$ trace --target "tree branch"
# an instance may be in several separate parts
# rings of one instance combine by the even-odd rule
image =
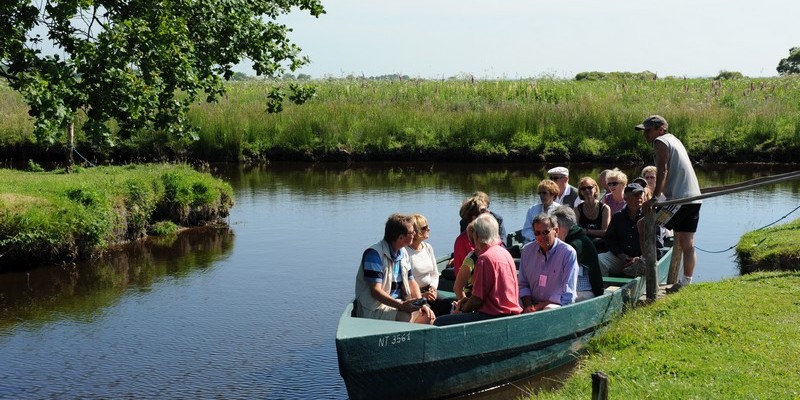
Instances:
[[[1,65],[0,64],[1,69],[0,67],[0,77],[2,77],[8,80],[9,81],[15,81],[19,79],[19,78],[13,75],[8,74],[6,71],[5,66]]]

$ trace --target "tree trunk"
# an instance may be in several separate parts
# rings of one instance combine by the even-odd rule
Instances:
[[[67,128],[67,147],[66,168],[66,172],[69,173],[71,172],[74,161],[73,157],[74,149],[74,122],[70,122]]]

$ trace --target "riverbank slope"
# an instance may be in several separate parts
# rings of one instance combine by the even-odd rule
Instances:
[[[609,398],[717,399],[750,398],[788,399],[800,396],[800,358],[800,303],[796,300],[800,287],[800,271],[756,273],[719,282],[694,284],[649,306],[636,308],[612,323],[608,330],[588,343],[588,357],[581,361],[577,372],[569,378],[559,390],[541,392],[530,398],[543,399],[591,399],[591,374],[601,370],[610,377]]]
[[[736,248],[737,257],[741,274],[757,271],[771,271],[794,270],[800,269],[800,230],[800,218],[789,223],[749,232],[742,236]]]
[[[162,164],[147,164],[107,167],[77,168],[69,175],[62,171],[38,172],[0,169],[0,270],[19,269],[33,265],[90,258],[114,244],[141,238],[156,231],[165,233],[179,226],[198,226],[214,223],[227,216],[233,204],[233,191],[230,185],[205,173],[198,172],[186,165]]]

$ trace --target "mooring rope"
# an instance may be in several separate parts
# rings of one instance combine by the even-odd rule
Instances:
[[[97,167],[92,162],[87,159],[79,152],[78,151],[76,147],[74,147],[73,146],[72,151],[79,156],[86,162],[93,167]]]
[[[702,189],[702,195],[687,198],[670,200],[658,203],[657,205],[682,204],[695,200],[714,197],[749,190],[756,187],[800,178],[800,171],[791,171],[793,172],[759,178],[731,185],[727,185]],[[757,231],[762,230],[776,224],[789,216],[800,208],[799,206],[780,218],[762,227],[754,230]],[[717,251],[706,250],[696,246],[695,249],[706,253],[715,254],[723,253],[733,249],[737,246],[735,244],[725,249]]]
[[[756,229],[753,231],[759,231],[767,228],[777,223],[786,218],[793,213],[799,209],[800,209],[800,206],[798,206],[792,210],[788,213],[780,218],[766,225]],[[695,246],[695,249],[702,252],[714,254],[723,253],[733,249],[737,246],[733,245],[728,248],[723,250],[717,251],[711,251],[703,249],[699,247]]]

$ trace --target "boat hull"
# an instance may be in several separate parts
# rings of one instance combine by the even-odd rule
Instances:
[[[619,287],[610,287],[604,295],[568,306],[534,313],[443,327],[364,319],[351,317],[352,304],[347,307],[340,320],[336,342],[340,373],[344,379],[350,399],[370,399],[374,398],[397,399],[411,398],[420,399],[440,398],[469,393],[503,384],[560,366],[574,359],[586,342],[628,306],[637,300],[644,291],[644,277],[632,279],[609,279],[610,284],[621,283]],[[659,261],[659,281],[666,280],[670,253]]]

